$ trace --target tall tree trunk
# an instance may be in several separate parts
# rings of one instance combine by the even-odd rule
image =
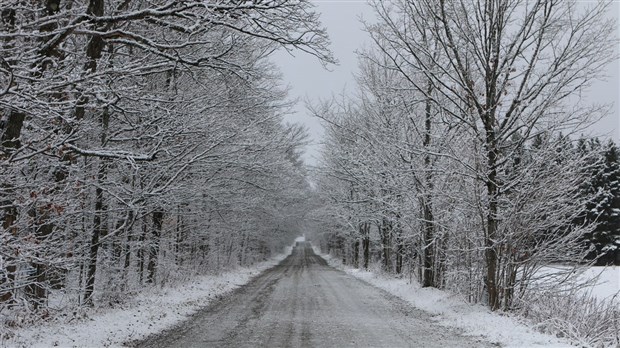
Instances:
[[[500,296],[497,283],[497,270],[498,262],[497,243],[498,223],[497,219],[498,215],[498,193],[499,193],[497,181],[497,147],[493,125],[489,124],[486,127],[487,165],[489,169],[488,176],[486,180],[488,205],[487,211],[487,224],[484,237],[485,249],[485,257],[487,274],[486,275],[486,284],[488,295],[488,303],[491,310],[495,310],[499,308],[500,304]]]
[[[425,105],[425,114],[423,146],[425,150],[424,159],[424,180],[421,204],[423,221],[423,251],[424,255],[423,260],[424,264],[423,279],[423,287],[436,287],[435,278],[435,226],[432,203],[433,179],[431,153],[430,153],[432,125],[432,113],[431,100],[427,99]],[[433,90],[432,84],[429,82],[427,92],[428,99]]]
[[[48,272],[47,265],[40,261],[45,257],[37,249],[35,261],[30,263],[34,273],[30,276],[29,285],[24,289],[30,302],[35,310],[44,306],[47,298],[47,287],[48,283],[47,274]],[[38,244],[44,244],[47,237],[53,232],[55,228],[54,224],[50,222],[53,208],[52,204],[44,204],[33,208],[30,214],[36,224],[35,237]],[[60,9],[60,0],[45,0],[45,14],[48,16],[53,16],[57,14]],[[34,64],[38,66],[32,69],[32,75],[38,77],[42,76],[43,72],[49,67],[49,63],[44,60]],[[65,180],[68,174],[67,170],[61,167],[54,169],[54,181],[58,184]],[[9,126],[13,127],[15,132],[19,133],[25,119],[25,115],[18,115],[16,122],[11,122],[11,116],[9,116]],[[57,24],[54,20],[40,27],[41,33],[52,32],[57,28]],[[57,50],[46,50],[40,54],[46,57],[63,57]],[[47,37],[40,38],[42,45],[46,43]],[[19,140],[10,140],[11,142],[15,141],[16,148],[20,146]],[[52,195],[58,189],[54,188],[48,194]],[[12,115],[17,113],[11,111]]]
[[[356,238],[354,242],[352,247],[353,249],[353,265],[355,268],[359,268],[359,250],[360,242],[359,238]]]
[[[87,270],[85,291],[84,296],[84,304],[93,306],[93,296],[96,277],[99,250],[100,246],[100,239],[105,236],[106,232],[104,224],[104,194],[102,186],[105,178],[106,172],[105,164],[104,160],[99,160],[99,167],[97,177],[97,186],[95,190],[95,213],[93,219],[93,230],[91,238]]]
[[[363,265],[364,269],[368,270],[370,258],[370,234],[369,236],[370,228],[370,223],[366,222],[362,224],[363,236],[362,240],[363,258]]]
[[[26,114],[15,110],[9,110],[7,119],[0,118],[0,160],[6,159],[12,151],[21,147],[20,136]],[[1,190],[7,194],[0,202],[0,206],[5,207],[0,219],[0,226],[14,236],[17,236],[17,227],[14,225],[17,220],[18,208],[14,205],[14,201],[11,197],[13,188],[9,183],[0,184]],[[15,278],[17,270],[13,256],[15,251],[9,251],[5,257],[5,266],[3,271],[6,275],[0,279],[0,288],[8,289],[0,294],[0,303],[4,302],[7,303],[14,301]],[[0,24],[4,24],[4,28],[7,32],[11,32],[15,30],[16,13],[15,9],[6,8],[1,11],[0,16],[1,20]],[[14,46],[12,40],[7,38],[4,43],[5,48],[9,49]]]
[[[93,230],[91,240],[88,263],[86,284],[84,296],[84,303],[87,305],[93,305],[93,296],[100,244],[100,239],[103,233],[103,219],[104,199],[102,186],[106,175],[106,165],[104,160],[100,160],[98,169],[96,190],[95,195],[95,214],[93,220]],[[101,58],[101,53],[103,49],[103,42],[100,36],[92,35],[89,41],[86,50],[88,61],[85,66],[86,73],[92,73],[96,71],[97,67],[97,59]],[[99,16],[103,16],[104,12],[104,0],[90,0],[87,10],[87,15]],[[86,98],[82,98],[76,108],[76,118],[81,119],[85,116],[85,110]],[[101,142],[105,144],[106,131],[107,125],[105,111],[102,120],[103,128],[102,126]]]
[[[423,287],[434,287],[435,285],[434,278],[435,256],[434,243],[435,245],[434,226],[432,208],[429,206],[430,202],[425,202],[423,199],[421,210],[422,208],[423,224],[423,267]]]
[[[388,218],[383,218],[380,226],[382,249],[383,268],[387,272],[392,272],[392,231],[393,229],[392,222],[387,219]]]
[[[402,233],[402,229],[398,226],[396,233],[396,266],[395,270],[396,274],[401,274],[403,270],[403,255],[405,250],[404,245],[404,241]]]
[[[159,247],[160,239],[162,228],[164,214],[162,210],[157,210],[152,213],[152,220],[153,224],[152,231],[152,236],[150,241],[149,256],[149,260],[147,268],[147,283],[155,283],[159,253],[160,248]]]
[[[30,302],[35,310],[41,308],[45,303],[47,296],[47,289],[45,285],[47,280],[47,267],[45,263],[39,261],[35,261],[30,264],[34,271],[29,280],[29,284],[25,289]],[[47,209],[40,212],[34,212],[34,221],[38,221],[38,225],[36,230],[35,237],[40,244],[45,243],[45,239],[53,232],[54,225],[45,222],[50,219],[49,218]],[[38,250],[35,253],[37,260],[44,259]],[[42,214],[42,216],[35,216],[38,214]]]
[[[184,236],[183,219],[181,215],[181,209],[180,204],[177,208],[176,231],[175,244],[174,248],[175,254],[175,264],[178,266],[182,265],[184,259],[181,257],[181,253],[184,252],[184,248],[182,248],[182,244],[184,241]]]
[[[144,276],[145,255],[145,251],[146,247],[145,242],[148,229],[148,222],[147,218],[148,214],[145,214],[142,219],[142,227],[141,232],[138,239],[138,249],[137,253],[138,265],[137,263],[139,283],[141,285],[143,284]]]
[[[133,236],[132,231],[133,233],[134,211],[130,210],[127,215],[127,224],[125,227],[125,233],[126,237],[125,239],[125,243],[123,243],[123,250],[121,254],[124,259],[123,261],[122,278],[121,290],[124,290],[128,288],[128,284],[131,261],[131,257]]]
[[[15,262],[16,262],[15,258],[11,255],[5,258],[5,264],[6,264],[4,272],[7,275],[3,278],[0,278],[0,288],[8,289],[1,293],[0,294],[0,302],[10,303],[14,302],[14,295],[16,283],[15,282],[17,268]],[[2,228],[6,231],[10,231],[10,235],[17,236],[17,229],[14,225],[17,217],[17,208],[14,206],[10,206],[5,209],[5,215],[2,224]]]

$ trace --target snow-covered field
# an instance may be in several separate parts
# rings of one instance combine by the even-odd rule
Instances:
[[[291,253],[291,247],[285,253],[249,268],[239,268],[233,271],[216,276],[211,275],[198,277],[187,283],[163,288],[149,288],[124,304],[123,308],[105,308],[88,311],[84,319],[60,321],[32,328],[5,331],[6,337],[0,333],[0,347],[120,347],[125,342],[140,339],[154,333],[160,332],[175,325],[205,306],[211,301],[250,281],[252,277],[275,265]]]
[[[620,297],[620,266],[612,266],[610,267],[593,267],[584,275],[589,277],[599,276],[597,283],[592,289],[592,293],[598,298],[603,299],[609,299],[613,297],[617,299]]]
[[[482,305],[473,305],[458,297],[445,291],[432,288],[421,288],[415,281],[411,282],[407,279],[397,279],[367,271],[344,267],[338,260],[332,259],[329,255],[321,254],[319,249],[315,247],[315,252],[326,258],[331,265],[342,269],[347,273],[371,284],[407,301],[415,307],[431,313],[434,320],[443,325],[460,329],[467,335],[478,336],[483,336],[489,340],[503,347],[571,347],[570,341],[559,339],[554,336],[538,332],[524,323],[518,317],[499,312],[492,312]]]
[[[620,266],[597,266],[586,269],[579,277],[579,281],[592,283],[592,285],[579,290],[583,293],[590,294],[598,300],[613,301],[620,307]],[[553,272],[553,268],[548,267],[545,271]]]

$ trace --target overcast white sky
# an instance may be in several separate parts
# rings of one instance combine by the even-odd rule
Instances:
[[[361,17],[373,23],[375,17],[365,1],[355,0],[315,0],[323,25],[327,30],[332,42],[332,50],[339,61],[340,65],[331,67],[331,71],[326,71],[316,59],[300,52],[293,57],[282,51],[275,54],[273,60],[281,69],[283,76],[284,83],[291,87],[290,98],[297,98],[312,100],[326,99],[335,94],[339,94],[345,90],[352,92],[355,87],[353,73],[357,72],[357,61],[355,50],[370,44],[367,33],[362,30],[363,26],[358,19]],[[593,131],[598,134],[620,140],[620,60],[609,69],[610,78],[606,81],[596,83],[592,88],[590,94],[590,101],[598,103],[614,103],[614,112],[596,125]],[[323,129],[319,120],[309,116],[303,102],[300,102],[295,109],[295,114],[288,117],[287,121],[301,123],[307,127],[311,136],[312,143],[306,150],[304,160],[311,165],[316,164],[320,151],[323,133]],[[609,15],[620,19],[620,0],[616,0]]]

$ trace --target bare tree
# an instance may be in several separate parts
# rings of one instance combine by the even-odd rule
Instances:
[[[282,115],[290,106],[285,91],[278,89],[277,74],[266,58],[276,49],[300,50],[317,57],[324,65],[335,61],[327,48],[329,41],[309,1],[138,2],[93,0],[88,2],[11,0],[3,2],[0,29],[0,108],[3,112],[0,127],[1,226],[0,235],[0,306],[22,305],[16,299],[25,294],[32,309],[45,308],[47,291],[64,286],[74,305],[93,305],[99,300],[116,301],[145,282],[160,284],[170,280],[174,267],[220,271],[226,265],[253,263],[288,243],[295,228],[282,228],[271,234],[273,221],[288,226],[300,207],[307,189],[297,153],[303,141],[303,131],[281,126]],[[301,197],[295,200],[286,190],[297,191]],[[274,209],[258,213],[270,201]],[[210,263],[222,254],[221,262]]]
[[[410,61],[443,98],[427,94],[428,98],[452,119],[468,127],[468,134],[479,144],[481,157],[471,174],[483,183],[487,190],[479,203],[483,204],[484,224],[482,228],[485,252],[486,284],[489,306],[493,309],[499,308],[504,298],[502,294],[504,285],[500,277],[503,272],[500,256],[505,246],[502,200],[509,186],[501,172],[522,145],[539,133],[564,127],[573,129],[587,123],[597,113],[596,109],[584,107],[568,108],[569,102],[594,79],[602,76],[602,68],[615,59],[614,48],[616,41],[613,21],[604,19],[609,2],[596,3],[588,7],[579,6],[575,1],[480,1],[468,2],[398,1],[388,5],[382,2],[373,3],[381,23],[369,29],[379,48],[395,62]],[[411,35],[409,28],[420,28],[421,25],[430,27],[428,38]],[[439,64],[429,65],[428,58],[434,56],[437,46],[445,58]],[[519,141],[511,141],[515,135],[519,135]],[[415,88],[420,91],[426,90],[422,85]]]

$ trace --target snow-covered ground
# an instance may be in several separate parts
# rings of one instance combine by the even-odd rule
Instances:
[[[605,299],[616,298],[616,301],[620,295],[620,266],[612,266],[608,267],[591,267],[583,276],[592,277],[599,276],[595,286],[592,289],[592,294],[600,299]]]
[[[315,252],[328,260],[330,265],[343,269],[346,273],[365,281],[394,295],[405,300],[415,307],[431,313],[435,321],[443,325],[460,329],[467,335],[480,336],[503,347],[571,347],[570,342],[551,335],[540,333],[529,327],[517,317],[499,312],[492,312],[482,305],[473,305],[458,297],[447,292],[432,288],[421,288],[415,281],[411,282],[407,279],[397,279],[367,271],[351,268],[343,267],[339,260],[332,259],[329,255],[321,254],[319,249],[315,247]]]
[[[86,318],[61,320],[30,329],[2,329],[7,336],[0,334],[0,347],[49,347],[53,346],[70,347],[78,346],[115,347],[129,341],[137,340],[174,326],[205,306],[211,301],[238,287],[248,283],[252,277],[273,266],[290,254],[290,248],[286,253],[250,268],[242,268],[217,276],[206,276],[198,277],[189,282],[163,288],[149,288],[124,304],[122,308],[102,308],[85,311]],[[346,272],[407,301],[416,307],[432,314],[434,320],[443,325],[461,329],[468,335],[485,337],[490,341],[505,347],[570,347],[570,342],[540,333],[529,327],[518,317],[490,311],[482,305],[472,305],[458,297],[447,292],[428,288],[421,288],[417,283],[402,279],[396,279],[357,269],[343,268]],[[590,291],[599,298],[612,298],[619,290],[620,267],[596,267],[585,273],[584,278],[600,275],[596,286]],[[338,261],[322,254],[333,265],[342,269]],[[301,236],[295,241],[305,241]]]
[[[125,342],[137,340],[172,327],[205,306],[211,301],[242,285],[246,284],[255,276],[265,270],[274,266],[290,254],[292,248],[288,248],[285,253],[249,268],[239,268],[233,271],[216,276],[212,275],[198,277],[187,283],[162,288],[149,288],[124,304],[123,308],[106,308],[96,309],[86,312],[87,317],[79,320],[66,320],[27,329],[12,330],[7,338],[0,334],[0,347],[120,347]]]
[[[592,285],[581,289],[581,293],[586,293],[594,297],[599,300],[614,301],[620,308],[620,266],[594,266],[585,270],[578,278],[579,282],[589,283]],[[542,270],[544,272],[554,272],[557,267],[548,267]]]

